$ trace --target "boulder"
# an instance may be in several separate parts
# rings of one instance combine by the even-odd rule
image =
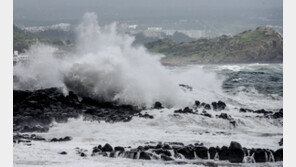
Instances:
[[[275,151],[274,155],[275,161],[283,161],[283,148],[280,149],[276,150],[278,151]]]
[[[211,109],[211,106],[209,104],[205,104],[204,107],[204,109],[209,110]]]
[[[122,152],[126,150],[122,147],[120,146],[119,146],[115,147],[114,148],[115,151],[119,151]]]
[[[157,103],[156,101],[153,108],[156,109],[162,109],[163,107],[161,103],[157,101]]]
[[[186,147],[179,148],[177,151],[177,153],[181,154],[187,159],[194,159],[195,158],[194,153],[194,148],[190,146],[184,146]]]
[[[219,150],[218,154],[219,156],[219,160],[228,160],[229,158],[229,148],[225,146],[224,146]]]
[[[199,102],[201,101],[196,100],[195,102],[195,106],[198,107],[199,107],[201,103]]]
[[[102,147],[102,151],[105,152],[109,152],[113,151],[113,147],[109,144],[107,143]]]
[[[139,159],[147,160],[151,160],[151,155],[149,153],[145,152],[140,152]]]
[[[210,159],[214,159],[217,152],[216,148],[212,147],[209,148]]]
[[[283,146],[283,137],[279,142],[279,146]]]
[[[244,152],[241,145],[240,144],[240,143],[232,141],[230,144],[229,149],[229,156],[228,160],[232,163],[239,163],[243,162],[244,154]]]
[[[195,152],[198,157],[202,159],[208,159],[209,158],[208,155],[208,149],[206,147],[200,146],[199,147],[195,147]]]
[[[256,163],[263,162],[267,162],[268,161],[268,157],[266,151],[262,149],[256,149],[254,154],[254,158],[256,162]]]
[[[162,154],[168,156],[172,156],[170,151],[162,149],[157,149],[152,151],[155,152],[157,154]]]

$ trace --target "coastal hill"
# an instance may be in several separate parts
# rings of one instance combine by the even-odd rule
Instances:
[[[201,39],[194,41],[190,42],[176,43],[169,39],[163,39],[152,42],[146,43],[145,46],[149,51],[166,55],[162,60],[162,63],[166,64],[173,65],[200,63],[281,63],[283,60],[283,39],[281,35],[272,29],[268,27],[259,27],[254,30],[248,30],[234,36],[230,36],[222,35],[222,36],[210,39]]]

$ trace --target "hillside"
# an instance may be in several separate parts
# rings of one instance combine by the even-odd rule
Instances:
[[[72,46],[73,48],[74,42],[73,40],[65,40],[58,38],[53,38],[55,37],[49,38],[45,38],[44,36],[40,36],[40,34],[35,34],[21,29],[14,25],[13,26],[13,50],[20,51],[18,52],[23,52],[30,47],[30,46],[38,41],[51,45],[52,45],[61,49],[71,49]],[[50,35],[51,34],[47,35],[50,36]]]
[[[13,26],[13,50],[16,50],[20,52],[23,52],[24,50],[29,48],[29,46],[36,42],[37,38],[30,33],[22,30],[16,26],[14,24]]]
[[[176,43],[168,39],[164,39],[152,42],[146,43],[145,46],[149,51],[159,53],[166,55],[167,56],[161,60],[165,64],[170,64],[175,65],[179,64],[200,63],[281,63],[283,60],[283,38],[277,32],[270,28],[266,27],[258,27],[257,29],[245,31],[241,33],[234,36],[227,36],[225,35],[218,37],[210,39],[200,39],[196,41],[179,43]]]

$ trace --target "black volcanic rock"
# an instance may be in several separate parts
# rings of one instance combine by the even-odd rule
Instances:
[[[65,155],[68,153],[64,151],[63,151],[58,154]]]
[[[167,156],[172,156],[170,151],[162,149],[157,149],[152,152],[155,152],[157,154],[163,154]]]
[[[211,106],[209,104],[205,104],[204,107],[204,109],[209,110],[211,109]]]
[[[126,150],[122,147],[120,146],[119,146],[115,147],[114,148],[115,151],[119,151],[122,152]]]
[[[274,119],[281,118],[283,118],[283,110],[282,109],[280,110],[279,111],[274,113],[273,116]]]
[[[225,146],[224,146],[219,150],[218,155],[219,153],[219,160],[228,160],[229,158],[229,148]]]
[[[243,160],[244,156],[244,152],[241,145],[239,143],[232,141],[229,147],[229,161],[232,163],[241,163]]]
[[[161,103],[157,101],[157,103],[156,101],[153,108],[156,109],[162,109],[163,107]]]
[[[268,158],[267,160],[267,154],[265,150],[261,149],[256,149],[255,151],[254,158],[257,163],[260,162],[267,162]]]
[[[72,138],[68,136],[67,136],[63,138],[53,138],[49,141],[52,142],[59,142],[70,141]]]
[[[184,146],[186,147],[183,147],[179,149],[177,149],[177,153],[182,154],[185,158],[190,159],[194,159],[195,155],[194,157],[194,147],[188,146]]]
[[[139,159],[147,160],[151,160],[151,156],[150,158],[151,155],[148,153],[146,152],[140,152]]]
[[[113,151],[113,147],[109,144],[107,143],[102,147],[102,151],[105,152],[109,152]]]
[[[283,138],[282,138],[279,143],[280,146],[283,146]]]
[[[232,141],[229,147],[225,146],[221,148],[217,147],[212,147],[208,148],[201,145],[200,143],[190,144],[185,147],[183,143],[173,142],[163,142],[166,144],[162,144],[160,141],[157,145],[151,145],[139,146],[136,148],[126,147],[128,148],[124,149],[120,146],[115,147],[115,150],[110,151],[112,149],[107,149],[108,151],[102,151],[101,145],[93,148],[92,156],[96,155],[103,156],[108,156],[112,158],[115,157],[116,153],[120,157],[135,159],[151,160],[152,159],[157,160],[170,161],[174,161],[174,159],[183,159],[183,157],[190,160],[197,159],[214,159],[219,158],[219,160],[224,160],[228,161],[232,163],[242,163],[244,158],[248,162],[252,163],[257,162],[257,163],[264,162],[271,162],[273,159],[273,154],[276,161],[282,161],[283,157],[283,151],[284,150],[280,149],[275,152],[273,150],[265,149],[257,148],[259,149],[250,149],[244,148],[237,142]],[[78,149],[78,154],[85,153],[86,150]],[[156,142],[148,142],[145,144],[152,143],[158,143]],[[104,147],[110,145],[106,143]],[[253,159],[252,154],[255,154]]]
[[[181,113],[185,114],[190,113],[191,114],[195,114],[195,112],[193,112],[193,110],[188,107],[186,107],[182,110],[183,109],[175,110],[174,113]]]
[[[212,102],[213,109],[216,110],[221,111],[219,110],[224,110],[226,108],[226,104],[224,102],[220,101],[216,102]]]
[[[225,113],[221,113],[220,115],[216,115],[216,117],[223,119],[229,120],[230,124],[232,124],[235,128],[236,124],[236,121],[229,115]]]
[[[202,159],[208,159],[208,148],[207,148],[203,146],[197,146],[199,147],[195,147],[195,149],[194,149],[197,156]]]
[[[28,91],[14,90],[13,117],[13,128],[14,132],[46,132],[48,131],[53,120],[57,122],[66,122],[70,118],[76,118],[82,115],[87,119],[96,120],[103,120],[107,122],[127,122],[131,120],[133,116],[135,116],[139,114],[141,110],[136,107],[129,105],[119,105],[115,103],[109,102],[100,102],[90,98],[84,97],[81,102],[78,99],[77,95],[73,92],[70,91],[68,95],[64,96],[63,92],[58,88],[49,88],[47,89],[43,89],[32,91]],[[142,117],[147,119],[151,119],[154,117],[146,114]]]
[[[162,160],[167,161],[173,161],[174,159],[166,155],[162,154],[161,157]]]
[[[201,101],[196,100],[195,102],[195,106],[198,107],[199,107],[201,103],[199,102]]]
[[[276,150],[278,151],[275,151],[274,155],[275,161],[283,161],[283,148],[280,149]]]

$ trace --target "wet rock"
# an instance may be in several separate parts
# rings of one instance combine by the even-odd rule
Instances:
[[[195,152],[198,157],[202,159],[208,159],[208,149],[206,147],[198,146],[200,147],[195,147]]]
[[[119,151],[122,152],[126,150],[122,147],[120,146],[119,146],[115,147],[114,148],[115,151]]]
[[[254,154],[254,158],[256,162],[256,163],[261,162],[267,162],[268,161],[267,152],[266,154],[265,150],[261,149],[256,149]]]
[[[177,150],[177,153],[181,154],[187,159],[194,159],[195,155],[194,157],[194,148],[191,146],[186,146],[184,147],[183,147]]]
[[[161,157],[162,160],[167,161],[173,161],[174,159],[166,155],[162,154]]]
[[[283,138],[282,138],[279,143],[279,146],[283,146]]]
[[[211,109],[211,106],[209,104],[205,104],[204,107],[204,109],[209,110]]]
[[[210,159],[214,159],[215,156],[217,151],[216,150],[214,147],[210,147],[209,149]]]
[[[220,115],[216,115],[216,117],[223,119],[229,120],[230,124],[232,124],[235,128],[236,124],[236,121],[229,115],[225,113],[221,113]]]
[[[139,117],[141,117],[147,119],[153,119],[154,117],[153,116],[148,114],[148,113],[143,114],[139,113]]]
[[[153,108],[156,109],[162,109],[163,107],[161,103],[157,101],[157,103],[156,101]]]
[[[233,141],[230,143],[229,150],[229,158],[228,160],[232,163],[241,163],[243,160],[244,156],[244,152],[241,145],[238,143]]]
[[[112,153],[111,151],[109,157],[114,158],[115,156],[116,151],[112,151]]]
[[[276,150],[278,151],[275,151],[274,155],[275,161],[283,161],[283,148],[280,149]]]
[[[164,144],[163,146],[163,150],[164,149],[168,150],[172,148],[171,147],[169,144]]]
[[[86,157],[87,155],[86,154],[82,152],[83,153],[80,153],[81,158],[82,157]]]
[[[49,141],[52,142],[61,142],[70,141],[72,138],[68,136],[67,136],[63,138],[53,138]]]
[[[98,121],[103,120],[107,122],[126,122],[131,120],[133,116],[136,116],[141,110],[136,107],[129,105],[118,105],[114,102],[115,103],[107,102],[99,102],[90,98],[84,97],[82,101],[80,102],[77,95],[73,92],[70,91],[68,95],[64,96],[63,92],[57,88],[50,88],[46,89],[42,89],[33,91],[20,91],[14,90],[13,119],[13,128],[14,132],[46,132],[48,131],[53,120],[57,122],[67,122],[68,118],[76,118],[81,115],[88,119],[93,119]],[[151,118],[153,117],[145,113],[144,118]]]
[[[92,152],[93,154],[97,153],[102,152],[101,148],[97,147],[94,147]]]
[[[219,110],[224,110],[226,108],[226,104],[224,102],[220,101],[216,102],[212,102],[213,109],[216,110],[221,111]]]
[[[24,139],[27,141],[33,141],[31,140],[36,141],[45,141],[46,139],[42,137],[38,136],[34,134],[28,135],[30,134],[16,134],[14,135],[13,136],[13,140],[17,142],[15,143],[19,143],[17,141]]]
[[[220,110],[224,110],[226,108],[226,104],[222,101],[218,101],[218,109]]]
[[[229,151],[228,147],[224,146],[219,150],[218,155],[219,153],[219,160],[228,160],[229,158]]]
[[[127,151],[124,153],[124,157],[132,159],[136,159],[136,158],[138,151],[136,150],[129,150],[131,151]]]
[[[201,101],[196,100],[195,102],[195,106],[198,107],[199,107],[201,103],[199,102]]]
[[[162,149],[157,149],[152,151],[155,152],[157,154],[162,154],[168,156],[172,156],[170,151]]]
[[[274,119],[283,118],[283,110],[282,109],[279,111],[274,113],[272,116]]]
[[[261,110],[255,110],[254,113],[263,114],[272,114],[274,112],[270,111],[267,111],[263,109],[259,109]]]
[[[64,151],[63,151],[58,154],[65,155],[68,153]]]
[[[109,152],[113,151],[113,149],[111,145],[107,143],[102,147],[102,151],[105,152]]]
[[[271,111],[267,111],[263,109],[258,110],[254,110],[242,108],[240,108],[239,112],[247,112],[259,114],[263,114],[263,115],[267,116],[271,114],[273,114],[273,112]]]
[[[203,111],[200,115],[205,116],[211,118],[212,118],[212,115],[208,113],[204,110]]]
[[[151,154],[150,154],[146,152],[140,152],[139,159],[147,160],[151,160]]]
[[[195,112],[193,112],[193,110],[188,107],[186,107],[182,110],[183,109],[175,110],[174,113],[181,113],[185,114],[190,113],[191,114],[195,114]]]

